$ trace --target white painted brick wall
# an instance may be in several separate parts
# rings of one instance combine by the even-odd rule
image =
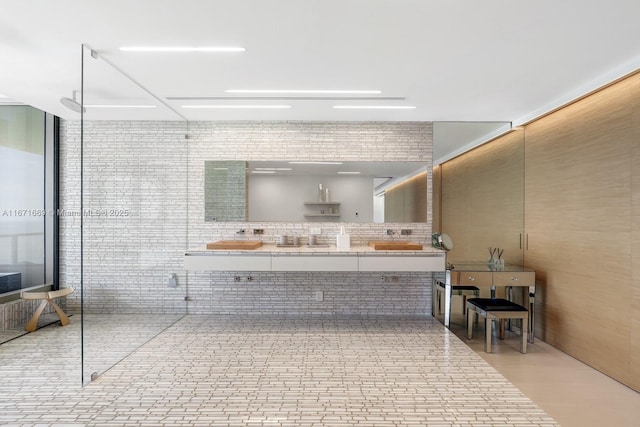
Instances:
[[[295,160],[424,161],[430,174],[432,167],[432,124],[428,122],[122,122],[97,121],[84,123],[84,209],[92,209],[94,215],[84,217],[84,267],[85,309],[92,312],[147,313],[220,313],[291,314],[429,314],[431,301],[430,274],[401,274],[397,283],[381,282],[376,274],[256,273],[252,282],[234,282],[235,273],[185,273],[182,255],[187,248],[197,247],[214,240],[234,238],[237,230],[259,228],[265,229],[264,240],[272,241],[277,234],[307,235],[310,223],[284,223],[204,222],[204,160]],[[61,168],[61,207],[67,212],[80,212],[80,122],[64,122],[62,127]],[[77,216],[61,216],[61,282],[78,288],[80,273],[80,222]],[[429,211],[427,223],[398,224],[344,223],[354,245],[383,237],[386,229],[411,228],[411,239],[430,244],[432,215]],[[340,223],[322,224],[321,242],[332,243]],[[166,286],[169,273],[177,273],[179,287],[174,289]],[[311,300],[313,290],[324,290],[325,299],[321,304]],[[78,291],[67,302],[70,310],[79,310]],[[114,216],[110,210],[128,210],[127,216]],[[431,182],[429,178],[427,205],[431,207]],[[185,294],[192,300],[184,303]]]

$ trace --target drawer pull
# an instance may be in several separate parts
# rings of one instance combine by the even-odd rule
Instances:
[[[471,276],[470,277],[469,275],[468,280],[473,281],[475,281],[475,278]]]

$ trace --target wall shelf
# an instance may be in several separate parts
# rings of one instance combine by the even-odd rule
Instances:
[[[339,206],[340,204],[340,202],[304,202],[304,205],[314,205]]]
[[[306,213],[305,212],[304,217],[340,217],[340,214],[338,213]]]
[[[309,201],[305,201],[304,205],[312,208],[313,209],[303,214],[305,218],[316,218],[325,219],[328,221],[341,217],[339,210],[340,202],[329,202]]]

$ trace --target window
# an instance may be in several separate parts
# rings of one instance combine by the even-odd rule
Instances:
[[[58,119],[29,106],[0,106],[0,294],[46,284],[57,286],[56,230],[57,224],[55,194],[55,150]]]

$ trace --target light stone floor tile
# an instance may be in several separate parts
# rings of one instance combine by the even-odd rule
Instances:
[[[405,426],[556,426],[555,421],[457,337],[431,318],[393,317],[322,317],[192,316],[166,322],[169,326],[105,372],[95,381],[82,388],[80,378],[80,322],[76,321],[66,327],[50,326],[0,345],[0,425],[15,426]],[[155,316],[143,316],[117,321],[121,316],[92,316],[93,342],[89,357],[98,369],[108,368],[112,356],[122,354],[119,349],[101,348],[111,345],[110,337],[125,341],[130,334],[133,344],[140,345],[143,338],[153,332],[149,324]]]

